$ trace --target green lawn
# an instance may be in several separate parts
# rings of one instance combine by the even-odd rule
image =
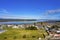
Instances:
[[[45,30],[42,29],[38,30],[27,30],[15,29],[10,29],[12,28],[8,29],[9,30],[1,34],[0,35],[0,40],[37,40],[40,36],[43,40],[44,37],[43,34],[47,35],[47,32],[46,34]]]

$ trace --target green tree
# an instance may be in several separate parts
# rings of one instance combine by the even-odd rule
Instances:
[[[24,29],[31,30],[37,30],[37,27],[33,26],[31,26]]]
[[[58,30],[59,26],[58,25],[54,25],[50,28]]]

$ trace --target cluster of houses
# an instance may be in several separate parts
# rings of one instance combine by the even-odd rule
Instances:
[[[52,23],[47,25],[47,26],[45,26],[45,29],[48,32],[49,36],[50,37],[49,40],[60,40],[60,23],[55,23],[53,24]],[[57,29],[54,28],[51,28],[54,25],[56,26]],[[58,25],[56,26],[56,25]],[[58,26],[58,27],[57,27]]]
[[[39,24],[33,24],[35,23],[31,24],[4,24],[0,25],[0,29],[3,29],[3,27],[7,27],[16,28],[24,28],[32,26],[38,27],[36,28],[38,29],[43,27]]]
[[[44,24],[38,23],[34,23],[32,24],[7,24],[9,25],[6,24],[0,25],[0,29],[3,29],[3,27],[7,27],[18,28],[23,28],[33,26],[37,27],[37,29],[43,28],[47,31],[49,35],[49,36],[53,37],[51,39],[59,38],[60,40],[60,28],[57,29],[59,30],[53,29],[50,28],[54,25],[56,25],[60,26],[60,23],[42,23]],[[43,26],[44,26],[45,27],[43,27]]]

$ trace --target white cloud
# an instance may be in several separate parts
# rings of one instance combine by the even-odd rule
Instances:
[[[57,9],[53,10],[48,10],[47,12],[48,14],[52,14],[59,13],[60,11],[60,9]]]
[[[3,15],[0,14],[1,19],[2,18],[11,19],[52,19],[57,17],[53,16],[52,17],[50,16],[49,18],[49,15],[45,15],[48,14],[55,14],[57,11],[57,13],[60,12],[60,9],[52,10],[46,10],[48,11],[44,12],[45,14],[44,14],[39,16],[40,15],[36,16],[37,15],[33,16],[35,15],[16,15],[11,13],[10,15],[10,12],[7,11],[9,10],[3,9],[1,10],[0,11],[1,13],[2,11]],[[11,14],[12,14],[12,15],[11,16]]]

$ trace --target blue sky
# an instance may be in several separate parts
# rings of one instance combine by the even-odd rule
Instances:
[[[60,0],[0,0],[0,18],[5,18],[9,19],[7,18],[16,19],[60,19],[59,16],[60,18]]]

